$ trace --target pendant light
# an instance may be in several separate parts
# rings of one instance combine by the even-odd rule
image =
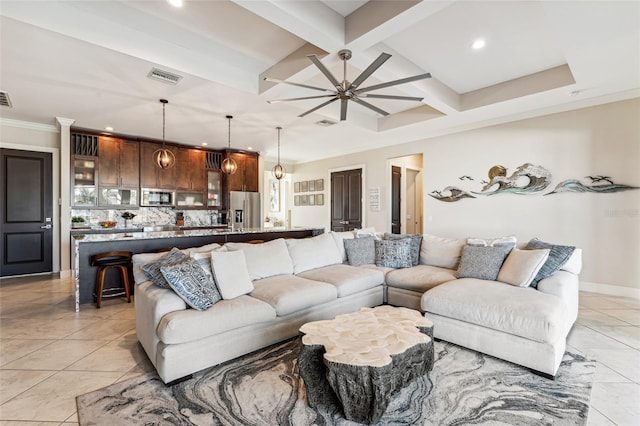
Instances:
[[[162,148],[157,150],[153,154],[153,161],[159,168],[164,169],[169,169],[175,165],[175,155],[168,149],[166,149],[165,142],[165,107],[169,100],[163,99],[158,100],[162,103],[163,107],[163,120],[162,131],[163,129],[162,137],[163,141]]]
[[[230,175],[234,174],[237,170],[238,167],[236,162],[231,158],[230,154],[231,131],[230,129],[232,116],[230,115],[225,116],[228,120],[228,147],[226,153],[226,158],[222,161],[221,168],[224,173]]]
[[[276,127],[278,135],[278,156],[277,165],[272,169],[272,173],[274,177],[278,180],[280,180],[286,176],[286,171],[285,167],[280,164],[280,132],[283,128],[279,126],[277,127]]]

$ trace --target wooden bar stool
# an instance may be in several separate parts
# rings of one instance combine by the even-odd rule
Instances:
[[[96,308],[100,308],[102,297],[113,297],[125,295],[129,304],[131,302],[131,298],[129,278],[129,272],[131,265],[132,252],[126,251],[113,251],[98,254],[91,256],[91,266],[98,266],[96,278],[95,291],[94,296],[96,300]],[[120,271],[122,287],[104,289],[105,279],[106,272],[111,268],[115,268]]]

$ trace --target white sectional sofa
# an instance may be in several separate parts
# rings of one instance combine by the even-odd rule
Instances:
[[[563,268],[538,283],[537,289],[520,287],[495,280],[459,277],[458,267],[467,239],[449,239],[425,235],[420,243],[419,262],[414,251],[414,266],[399,268],[381,266],[367,260],[365,264],[350,265],[343,240],[355,237],[354,233],[327,233],[313,238],[294,240],[276,240],[261,244],[229,243],[222,248],[216,244],[185,250],[202,265],[215,264],[207,256],[227,260],[222,254],[209,254],[221,250],[242,252],[246,271],[242,268],[235,269],[223,287],[231,285],[243,289],[241,295],[218,301],[206,310],[194,310],[171,288],[160,288],[150,280],[140,266],[157,262],[163,253],[133,255],[137,337],[165,384],[192,373],[297,335],[301,324],[385,303],[417,309],[433,320],[435,337],[522,365],[549,376],[554,376],[564,352],[566,337],[577,316],[580,251],[576,250]],[[225,275],[212,271],[218,285]],[[391,254],[409,253],[405,247]]]

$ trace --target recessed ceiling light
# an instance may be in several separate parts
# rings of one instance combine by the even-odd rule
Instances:
[[[104,129],[104,130],[109,131],[113,131],[114,129],[114,128],[110,126],[106,126]]]
[[[253,150],[253,147],[249,146],[246,148],[249,150]]]
[[[183,5],[183,0],[167,0],[172,6],[177,7],[182,7]]]
[[[485,47],[486,43],[484,39],[478,39],[474,41],[472,45],[472,48],[477,50],[482,48]]]
[[[209,145],[205,142],[201,143],[201,146],[205,146]]]

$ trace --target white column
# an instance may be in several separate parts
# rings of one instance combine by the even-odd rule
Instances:
[[[76,121],[73,119],[56,117],[57,124],[60,132],[60,193],[59,205],[60,211],[58,228],[60,233],[60,274],[61,278],[67,278],[71,276],[72,267],[71,262],[71,240],[70,236],[71,226],[71,204],[70,195],[71,187],[70,172],[71,168],[70,127]]]

